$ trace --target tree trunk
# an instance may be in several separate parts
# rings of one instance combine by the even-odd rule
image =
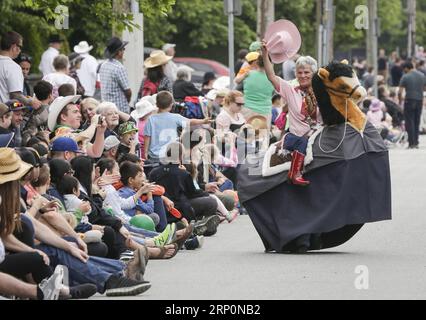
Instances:
[[[273,21],[274,23],[275,15],[275,0],[257,0],[257,35],[258,39],[262,40],[264,36],[267,28]]]

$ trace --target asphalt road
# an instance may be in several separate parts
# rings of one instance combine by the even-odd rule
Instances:
[[[240,300],[289,299],[426,299],[426,136],[420,139],[422,147],[417,150],[394,149],[390,151],[392,179],[393,220],[366,225],[351,241],[339,247],[319,252],[301,255],[265,254],[260,240],[248,216],[240,216],[231,224],[222,224],[215,236],[206,239],[203,248],[195,251],[182,251],[171,260],[157,260],[149,262],[145,278],[152,282],[152,288],[142,295],[131,299],[152,300],[221,300],[236,299]],[[93,299],[101,299],[106,297],[97,296]]]

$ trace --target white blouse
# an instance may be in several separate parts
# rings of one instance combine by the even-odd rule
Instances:
[[[4,246],[0,238],[0,263],[2,263],[5,257],[5,251]]]

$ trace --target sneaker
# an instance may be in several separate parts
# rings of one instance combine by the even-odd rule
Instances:
[[[220,217],[217,215],[212,215],[214,216],[209,216],[195,223],[194,228],[194,234],[197,235],[210,236],[214,235],[217,231],[217,227],[220,223]]]
[[[218,215],[215,215],[208,217],[206,223],[207,227],[207,231],[202,235],[206,236],[211,236],[215,234],[216,234],[218,225],[220,224],[220,219]]]
[[[152,285],[147,281],[138,281],[134,280],[124,277],[119,277],[112,275],[108,280],[105,285],[106,290],[105,292],[106,296],[135,296],[140,294],[148,290]]]
[[[204,240],[204,236],[193,236],[195,237],[186,240],[184,245],[187,251],[188,250],[194,250],[202,247]]]
[[[58,298],[61,300],[76,299],[86,299],[92,296],[97,293],[97,289],[96,285],[92,284],[84,284],[75,286],[69,288],[69,294],[67,295],[62,295]]]
[[[159,247],[162,246],[169,244],[175,241],[176,239],[176,225],[177,224],[173,223],[167,225],[164,231],[155,237],[153,238],[154,242],[155,245]]]
[[[58,300],[60,291],[61,290],[65,272],[64,270],[64,266],[60,265],[58,265],[55,269],[54,273],[47,279],[42,280],[40,284],[38,285],[40,289],[43,293],[43,300]]]

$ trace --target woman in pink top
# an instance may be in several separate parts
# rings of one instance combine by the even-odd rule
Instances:
[[[283,138],[283,148],[292,152],[292,160],[291,167],[288,173],[289,181],[296,185],[306,186],[310,183],[303,178],[301,173],[303,166],[309,137],[322,121],[315,96],[312,89],[312,78],[314,73],[317,72],[317,62],[311,57],[307,56],[303,56],[298,59],[296,63],[296,75],[299,85],[294,87],[281,78],[275,75],[272,63],[269,58],[268,51],[263,41],[262,54],[264,61],[265,70],[269,80],[273,85],[275,89],[288,103],[288,120],[290,124],[289,131]]]

